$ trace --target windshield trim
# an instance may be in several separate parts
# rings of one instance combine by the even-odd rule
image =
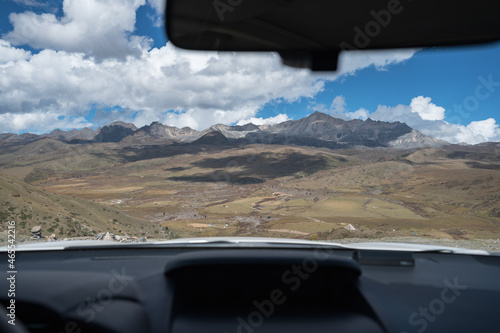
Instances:
[[[244,248],[269,247],[279,248],[285,246],[291,246],[301,248],[329,248],[343,250],[377,250],[382,251],[425,252],[489,256],[496,254],[483,250],[477,250],[434,245],[403,243],[377,242],[357,243],[344,244],[329,242],[321,242],[291,239],[266,238],[222,237],[215,237],[211,238],[193,238],[179,239],[164,241],[141,243],[123,243],[104,241],[67,241],[25,244],[19,244],[15,249],[21,252],[44,251],[56,251],[78,249],[133,248],[163,248],[186,247],[194,248],[203,247],[222,248],[233,247]],[[0,252],[7,252],[8,247],[1,247]]]

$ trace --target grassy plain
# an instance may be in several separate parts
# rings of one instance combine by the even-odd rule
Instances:
[[[211,236],[262,236],[313,239],[408,237],[420,237],[432,239],[500,239],[500,154],[497,149],[478,153],[468,153],[450,149],[427,149],[398,151],[390,149],[332,150],[307,147],[260,145],[234,147],[183,145],[125,148],[117,144],[70,145],[43,139],[16,150],[4,148],[0,150],[2,220],[15,219],[25,221],[26,235],[32,225],[41,224],[64,235],[83,234],[81,225],[89,226],[93,232],[112,231],[158,238]]]

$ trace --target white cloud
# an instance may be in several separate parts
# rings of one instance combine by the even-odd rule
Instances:
[[[443,120],[445,115],[445,109],[442,107],[440,107],[431,102],[431,98],[427,97],[419,96],[420,97],[413,98],[411,102],[410,107],[412,108],[412,112],[418,113],[421,118],[425,120]]]
[[[158,15],[164,15],[165,11],[166,4],[166,0],[147,0],[147,3],[154,9],[155,9]]]
[[[150,49],[144,37],[134,35],[137,8],[145,4],[147,0],[64,0],[63,17],[27,12],[10,16],[14,29],[0,40],[1,56],[5,58],[0,64],[0,114],[47,115],[60,115],[69,117],[84,117],[90,109],[105,110],[116,107],[118,111],[97,111],[94,121],[101,125],[115,119],[132,122],[140,126],[156,121],[181,127],[188,126],[197,129],[204,129],[216,123],[230,124],[254,118],[266,103],[277,101],[292,102],[305,98],[312,98],[324,89],[325,82],[341,78],[371,66],[381,69],[405,61],[413,56],[414,50],[382,52],[351,52],[341,55],[339,71],[333,74],[317,73],[283,67],[277,53],[245,54],[206,52],[199,53],[176,49],[169,42],[165,47]],[[26,44],[43,50],[33,55],[20,48],[13,47],[7,40],[17,45]],[[148,0],[148,4],[160,14],[163,10],[163,1]],[[352,118],[364,117],[366,111],[362,109],[345,115]],[[43,123],[47,132],[59,126],[61,122]]]
[[[3,37],[15,45],[22,45],[27,44],[37,49],[46,49],[61,50],[69,52],[79,52],[101,59],[112,57],[122,59],[129,55],[140,56],[144,50],[149,49],[151,40],[146,37],[132,35],[135,29],[136,11],[139,7],[145,4],[145,0],[64,0],[63,5],[64,15],[60,18],[48,13],[38,14],[29,11],[22,13],[13,13],[8,16],[14,29]]]
[[[164,19],[165,13],[166,1],[164,0],[147,0],[148,5],[154,9],[156,13],[156,15],[152,17],[151,18],[151,19],[153,23],[156,27],[160,27],[164,25]]]
[[[377,110],[369,115],[371,119],[376,120],[392,122],[398,121],[403,122],[426,135],[453,143],[462,143],[475,144],[488,141],[500,141],[500,130],[498,125],[495,120],[491,118],[486,120],[473,122],[465,126],[449,123],[443,120],[445,109],[430,102],[432,98],[419,96],[413,99],[410,105],[399,105],[392,107],[380,105]],[[423,115],[428,118],[436,118],[432,120],[422,118]],[[415,112],[415,104],[420,112]]]
[[[333,101],[330,108],[323,104],[317,104],[309,108],[322,112],[328,113],[332,116],[346,120],[370,118],[376,120],[390,122],[400,122],[405,123],[411,127],[429,136],[447,141],[451,143],[463,143],[475,144],[488,141],[500,141],[500,130],[499,126],[493,118],[481,121],[472,122],[466,126],[462,125],[453,124],[443,121],[446,109],[433,103],[430,97],[419,96],[412,99],[410,105],[398,105],[393,107],[380,105],[375,112],[370,114],[368,110],[362,108],[354,112],[348,112],[346,99],[342,96],[337,96]]]
[[[141,125],[156,120],[170,120],[178,125],[203,129],[217,122],[228,124],[253,117],[264,104],[276,99],[292,102],[304,97],[314,97],[325,84],[304,71],[283,68],[275,54],[250,54],[243,56],[234,54],[198,53],[179,50],[169,44],[161,49],[154,49],[137,58],[130,57],[124,62],[108,59],[98,63],[80,53],[44,50],[28,59],[18,61],[0,69],[0,110],[15,113],[43,111],[55,111],[83,115],[91,104],[102,108],[118,106],[138,114],[135,121]],[[181,114],[164,114],[170,110],[181,110]]]
[[[456,136],[458,142],[477,143],[488,141],[500,141],[500,131],[499,126],[493,118],[490,118],[486,120],[472,122],[466,126],[459,126],[460,131]]]
[[[401,49],[403,50],[375,51],[350,51],[341,53],[339,59],[339,69],[338,73],[333,75],[353,75],[361,69],[367,68],[372,66],[381,71],[387,70],[389,66],[405,62],[413,57],[419,50],[411,49]],[[326,74],[327,76],[331,76],[332,74]]]
[[[346,102],[344,96],[338,96],[333,100],[330,108],[333,113],[342,113],[346,112]]]
[[[398,122],[396,121],[404,122],[411,126],[417,126],[423,122],[423,120],[418,113],[414,113],[411,107],[407,105],[398,105],[394,107],[391,107],[383,105],[379,105],[376,111],[370,114],[370,119],[391,122]]]
[[[163,29],[165,22],[165,13],[166,1],[164,0],[146,0],[148,5],[153,9],[155,13],[151,15],[152,14],[147,14],[148,17],[151,21],[155,27],[162,27]]]
[[[354,112],[348,112],[345,114],[347,118],[352,119],[357,119],[366,120],[369,116],[369,111],[363,108],[360,109]]]
[[[244,120],[240,120],[237,124],[238,125],[243,125],[251,123],[258,126],[263,125],[271,125],[281,123],[290,120],[290,118],[285,114],[280,114],[274,117],[264,118],[261,118],[263,117],[257,118],[253,117],[249,119]]]
[[[64,130],[70,130],[76,128],[90,127],[93,125],[80,117],[65,117],[61,120],[60,113],[46,112],[39,111],[41,112],[36,112],[16,114],[8,113],[4,114],[0,114],[0,133],[9,132],[17,133],[23,131],[29,130],[30,133],[39,134],[47,133],[47,128],[53,129],[58,128]]]
[[[22,49],[16,48],[14,47],[7,41],[0,39],[0,67],[1,67],[7,63],[13,61],[25,60],[29,58],[31,55],[31,53]]]
[[[353,112],[348,112],[347,104],[344,96],[340,95],[341,96],[336,96],[329,107],[323,104],[315,104],[308,109],[313,109],[317,111],[329,114],[334,117],[339,118],[345,120],[350,120],[357,119],[366,120],[369,115],[369,111],[363,108]]]

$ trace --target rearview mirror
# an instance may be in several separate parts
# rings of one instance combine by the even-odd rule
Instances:
[[[489,42],[500,39],[499,4],[493,0],[460,1],[452,0],[359,0],[168,0],[166,11],[166,27],[169,40],[177,47],[194,50],[240,51],[278,51],[286,62],[297,67],[307,67],[317,70],[335,70],[338,53],[343,50],[383,49],[390,48],[413,48],[454,45]]]

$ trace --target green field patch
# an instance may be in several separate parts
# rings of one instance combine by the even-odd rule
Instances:
[[[151,208],[160,207],[163,209],[170,209],[168,208],[174,209],[174,205],[176,202],[172,200],[158,200],[156,201],[148,202],[141,204],[140,204],[135,207],[136,209]]]
[[[207,207],[205,210],[208,213],[223,215],[229,214],[235,216],[243,214],[247,214],[251,213],[254,209],[255,204],[261,199],[259,198],[247,198],[243,199],[234,201],[224,204]]]
[[[259,209],[255,210],[260,214],[265,215],[273,213],[278,213],[283,209],[279,207],[284,203],[280,201],[273,201],[271,202],[267,202],[263,205],[258,205]]]
[[[234,222],[229,222],[225,220],[217,219],[206,219],[204,220],[186,220],[170,221],[162,223],[162,227],[167,227],[181,237],[214,237],[235,236],[238,231],[238,224]]]
[[[117,187],[97,188],[93,188],[92,190],[88,190],[88,193],[101,194],[110,194],[125,193],[129,193],[139,191],[144,189],[144,187],[140,186],[129,186],[127,187]]]
[[[284,198],[280,198],[276,197],[275,200],[267,200],[263,202],[258,204],[259,209],[260,208],[259,212],[262,214],[268,214],[272,213],[273,214],[288,215],[293,214],[299,211],[302,211],[308,207],[313,203],[303,199],[296,199],[288,201],[284,201]]]
[[[308,210],[306,212],[300,213],[300,216],[323,217],[328,217],[332,216],[339,217],[364,217],[368,218],[376,216],[375,215],[363,209],[363,204],[367,198],[358,196],[344,196],[321,201],[316,203]]]
[[[286,202],[285,205],[289,207],[305,207],[311,205],[312,202],[304,199],[294,199]]]
[[[412,219],[414,220],[425,219],[425,218],[415,213],[409,209],[403,206],[388,202],[376,199],[373,199],[365,205],[365,210],[375,215],[379,215],[386,218],[405,219]]]

